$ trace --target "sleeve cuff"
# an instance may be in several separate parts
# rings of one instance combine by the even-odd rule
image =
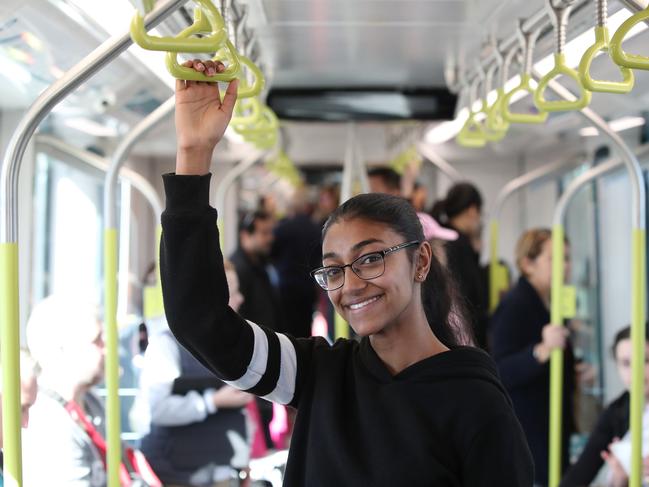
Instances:
[[[213,414],[217,412],[217,408],[214,403],[213,396],[216,391],[215,389],[210,388],[203,391],[203,399],[205,403],[206,410],[208,414]]]
[[[166,211],[170,210],[175,211],[190,210],[209,206],[209,198],[211,174],[207,174],[202,176],[189,176],[183,175],[179,176],[174,173],[163,174],[163,180],[166,198]]]

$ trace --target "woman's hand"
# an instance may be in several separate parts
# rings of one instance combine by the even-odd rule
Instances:
[[[231,81],[221,102],[218,83],[176,80],[176,104],[175,117],[177,144],[176,174],[183,175],[203,175],[208,173],[212,155],[215,146],[221,140],[231,118],[237,96],[238,80]],[[225,67],[221,62],[194,60],[182,64],[210,76],[223,71]]]
[[[222,408],[220,409],[239,408],[245,406],[254,399],[254,396],[250,394],[226,385],[214,392],[213,397],[213,402],[217,409]]]
[[[534,351],[534,355],[540,363],[544,363],[548,361],[554,349],[563,349],[565,348],[569,332],[565,327],[548,324],[544,326],[542,333],[542,342],[536,345]]]

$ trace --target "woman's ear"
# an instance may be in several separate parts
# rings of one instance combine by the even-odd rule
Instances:
[[[415,279],[420,282],[424,282],[430,270],[431,264],[433,257],[432,247],[428,241],[424,241],[420,246],[417,252],[417,262],[415,272]]]

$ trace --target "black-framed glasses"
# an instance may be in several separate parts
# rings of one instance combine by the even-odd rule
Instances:
[[[345,268],[349,267],[360,279],[369,280],[377,278],[383,275],[385,271],[385,263],[384,259],[386,255],[415,245],[419,245],[420,241],[410,241],[386,249],[365,254],[360,256],[350,263],[342,266],[326,266],[315,269],[310,274],[320,286],[327,291],[332,291],[340,288],[344,285],[345,279]]]

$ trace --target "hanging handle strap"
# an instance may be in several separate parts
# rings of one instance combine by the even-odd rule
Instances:
[[[649,57],[633,54],[629,54],[623,50],[622,44],[634,27],[639,24],[649,20],[649,5],[646,9],[636,13],[628,19],[620,26],[611,39],[609,48],[611,56],[614,62],[620,66],[632,69],[649,70]]]

